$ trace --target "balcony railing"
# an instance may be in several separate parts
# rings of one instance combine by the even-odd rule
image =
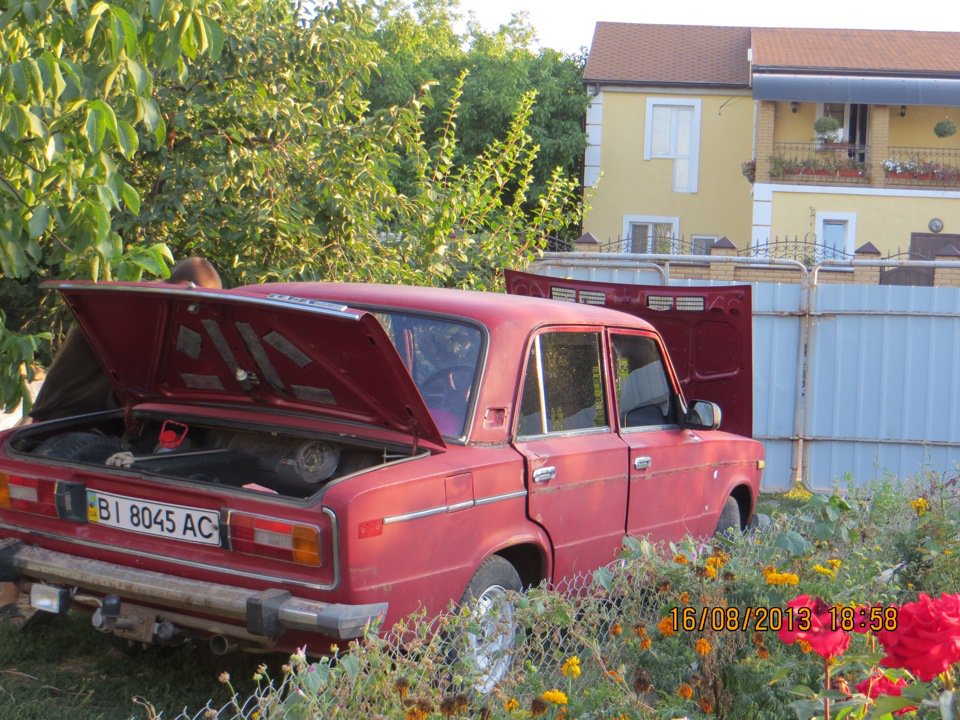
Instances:
[[[885,177],[885,185],[960,186],[960,149],[950,149],[910,147],[889,147],[888,152],[889,156],[883,162]]]
[[[868,182],[868,175],[870,147],[865,145],[818,142],[816,143],[775,143],[771,161],[770,174],[772,180],[795,183],[864,184]]]

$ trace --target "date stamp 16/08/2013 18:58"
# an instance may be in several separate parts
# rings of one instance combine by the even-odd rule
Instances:
[[[672,623],[674,632],[731,631],[773,631],[804,632],[814,629],[815,617],[810,607],[787,608],[758,606],[734,607],[705,606],[700,608],[691,607],[673,608],[667,616]],[[827,627],[832,631],[864,632],[895,631],[898,626],[898,608],[894,606],[829,606]]]

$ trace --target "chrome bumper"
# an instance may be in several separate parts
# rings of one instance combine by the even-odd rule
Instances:
[[[377,625],[386,616],[387,602],[356,605],[328,603],[295,597],[288,591],[280,589],[259,590],[193,580],[163,573],[127,567],[27,545],[14,538],[0,539],[0,580],[32,579],[49,583],[81,588],[85,591],[104,595],[113,594],[123,599],[150,605],[244,622],[250,634],[267,637],[277,635],[286,630],[316,632],[340,641],[361,637],[368,627]]]

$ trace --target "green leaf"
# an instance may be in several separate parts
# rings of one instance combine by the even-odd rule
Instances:
[[[157,21],[161,21],[165,8],[165,0],[150,0],[150,9],[152,17]]]
[[[89,103],[90,110],[96,113],[98,117],[98,123],[102,124],[105,130],[109,130],[112,136],[119,141],[118,134],[117,119],[114,111],[110,105],[101,99],[96,99]]]
[[[99,112],[89,106],[85,126],[85,132],[88,145],[91,151],[95,153],[99,151],[103,141],[106,130],[105,124],[101,121]]]
[[[148,132],[153,133],[158,146],[162,145],[166,136],[166,128],[164,120],[155,101],[151,98],[144,98],[140,104],[140,109],[142,110],[144,126]]]
[[[225,42],[226,37],[224,33],[217,22],[206,16],[202,16],[202,26],[206,34],[209,44],[209,56],[213,61],[217,61],[221,55]]]
[[[875,715],[880,715],[894,712],[916,703],[908,698],[900,696],[882,695],[877,697],[871,711]]]
[[[136,132],[132,126],[122,119],[117,119],[117,137],[121,152],[126,159],[131,159],[137,151],[139,140]]]
[[[109,243],[109,236],[111,223],[109,209],[102,205],[93,205],[93,211],[95,223],[96,239],[97,248],[104,257],[108,256],[110,248]]]
[[[20,61],[23,66],[25,75],[30,87],[32,94],[32,100],[37,103],[42,101],[45,94],[44,89],[44,85],[40,69],[37,62],[32,58],[27,58]]]
[[[139,214],[141,205],[141,201],[139,195],[134,187],[123,181],[120,192],[121,193],[121,197],[128,210],[135,215]]]
[[[183,15],[178,23],[176,31],[179,38],[179,45],[185,55],[192,60],[196,59],[197,53],[197,43],[195,35],[195,30],[192,13],[187,13]]]
[[[15,97],[19,100],[25,102],[30,101],[28,81],[27,76],[23,62],[21,61],[12,64],[10,67],[10,72],[13,80]]]
[[[46,129],[41,119],[32,112],[24,108],[23,111],[27,123],[27,127],[32,135],[37,138],[44,138],[47,134]]]
[[[126,61],[128,75],[132,79],[135,91],[139,94],[145,94],[149,95],[152,89],[152,80],[150,75],[142,65],[129,57]]]
[[[809,549],[809,543],[796,531],[791,530],[780,534],[774,541],[774,546],[782,549],[794,556],[801,556],[807,553]]]
[[[109,7],[106,3],[101,1],[96,3],[91,10],[87,25],[85,32],[85,42],[88,49],[91,45],[96,29],[103,14]]]
[[[125,50],[128,56],[132,56],[136,54],[137,50],[137,40],[138,34],[136,26],[132,18],[126,10],[118,6],[111,6],[111,13],[119,22],[122,32]]]
[[[29,238],[35,239],[41,236],[46,230],[48,224],[50,212],[48,205],[41,205],[34,208],[30,219],[28,222]]]
[[[77,0],[64,0],[64,8],[73,19],[76,20],[78,16],[78,5]]]

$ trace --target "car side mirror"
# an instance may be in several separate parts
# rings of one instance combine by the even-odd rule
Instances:
[[[709,401],[697,400],[692,402],[687,411],[685,419],[685,427],[692,429],[709,430],[714,430],[720,427],[722,416],[720,407],[715,403]]]

